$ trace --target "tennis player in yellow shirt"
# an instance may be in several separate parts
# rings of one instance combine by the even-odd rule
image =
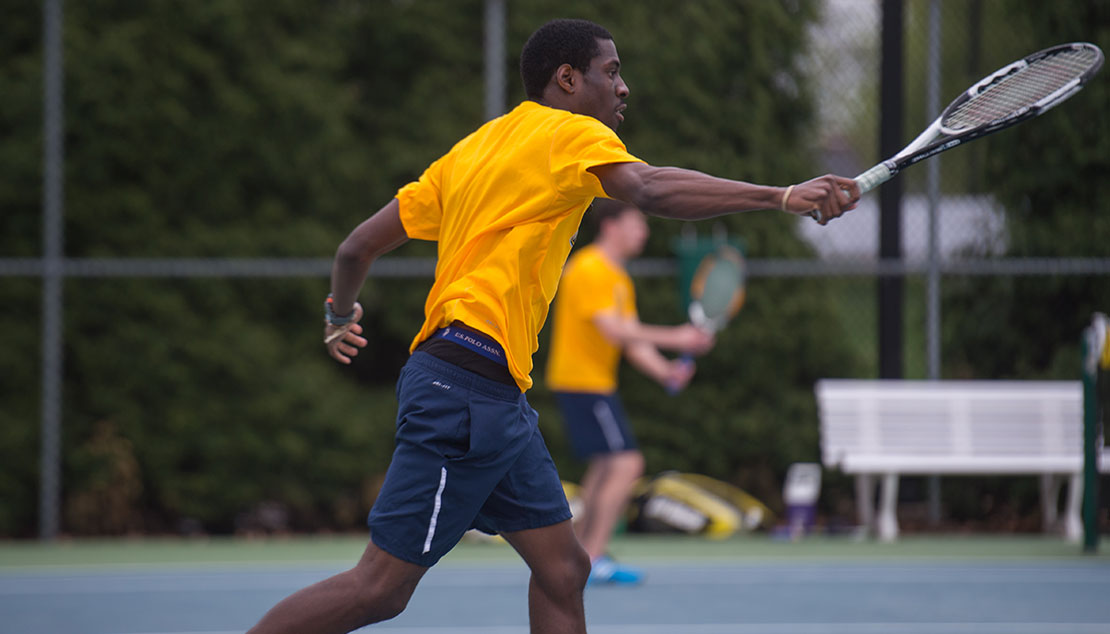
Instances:
[[[555,306],[546,381],[557,400],[572,449],[578,458],[589,462],[578,494],[583,507],[575,519],[576,533],[592,561],[589,583],[637,584],[643,579],[641,570],[617,563],[606,554],[611,534],[645,465],[617,390],[619,362],[622,354],[639,370],[669,389],[682,389],[694,374],[694,364],[664,357],[659,348],[700,356],[712,346],[714,338],[688,323],[678,326],[647,325],[638,320],[633,283],[625,268],[626,261],[641,254],[649,232],[644,214],[631,204],[605,199],[596,199],[588,215],[598,228],[594,242],[580,249],[567,261]]]
[[[582,593],[590,571],[590,559],[576,538],[561,484],[524,393],[531,387],[532,355],[584,211],[598,196],[625,200],[654,215],[692,220],[754,209],[779,209],[798,215],[820,208],[823,224],[852,208],[860,195],[853,180],[829,175],[785,188],[714,178],[695,171],[650,166],[629,153],[615,131],[623,118],[629,89],[620,75],[621,63],[609,31],[584,20],[555,20],[535,31],[523,48],[519,65],[528,100],[469,134],[348,235],[336,252],[325,313],[324,343],[333,359],[347,365],[366,343],[357,296],[372,262],[410,239],[434,240],[439,248],[435,279],[425,305],[425,320],[412,342],[412,353],[399,378],[396,447],[381,490],[368,519],[371,540],[356,566],[288,596],[263,616],[250,633],[342,633],[391,618],[403,611],[422,576],[472,527],[501,534],[530,567],[529,614],[532,633],[585,633]]]

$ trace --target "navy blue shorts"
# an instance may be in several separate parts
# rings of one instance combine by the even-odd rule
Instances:
[[[402,370],[397,386],[398,408],[395,450],[381,491],[368,517],[371,539],[379,547],[404,561],[431,567],[457,543],[466,531],[474,527],[488,533],[510,532],[553,525],[572,517],[558,474],[538,427],[538,416],[518,388],[487,379],[423,352],[414,352]]]
[[[555,392],[554,395],[562,413],[565,428],[575,455],[580,459],[587,460],[594,455],[607,454],[637,449],[638,445],[619,397],[615,393],[611,394],[576,392]]]

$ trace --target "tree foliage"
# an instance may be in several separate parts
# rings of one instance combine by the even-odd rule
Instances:
[[[66,254],[71,257],[328,257],[347,232],[477,124],[482,118],[482,2],[446,0],[300,3],[291,0],[200,2],[106,0],[66,5]],[[339,368],[322,354],[318,339],[324,279],[137,278],[68,278],[65,283],[64,531],[76,533],[201,530],[227,532],[259,526],[267,508],[281,507],[292,529],[359,527],[391,452],[394,380],[419,319],[429,280],[370,280],[362,295],[372,346],[352,369]],[[627,3],[547,0],[509,5],[506,63],[513,103],[523,94],[514,70],[521,45],[534,28],[551,17],[574,15],[594,19],[613,31],[632,93],[624,138],[632,152],[655,164],[673,164],[746,180],[785,184],[811,175],[811,158],[794,150],[810,131],[813,98],[798,61],[815,4],[730,1]],[[725,333],[686,395],[672,398],[634,373],[623,377],[626,400],[648,453],[649,469],[684,468],[738,482],[773,503],[788,463],[817,457],[816,424],[811,389],[817,376],[852,376],[859,367],[827,318],[830,291],[817,280],[754,280],[739,324]],[[0,255],[29,257],[40,252],[41,64],[40,19],[33,4],[11,9],[0,24],[1,129],[0,166],[8,177],[0,185]],[[0,535],[34,533],[38,430],[38,311],[7,309],[39,305],[37,281],[3,277],[0,322],[0,434]],[[722,221],[755,258],[807,255],[786,216],[763,212]],[[680,319],[673,280],[644,280],[638,286],[644,320],[674,324]],[[540,386],[532,396],[561,468],[571,477],[579,467],[568,460],[548,393]],[[648,256],[669,257],[678,223],[654,222]],[[433,245],[412,242],[399,255],[431,255]]]

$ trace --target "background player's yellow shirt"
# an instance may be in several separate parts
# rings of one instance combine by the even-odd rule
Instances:
[[[565,269],[556,303],[546,376],[548,388],[558,391],[609,393],[616,391],[618,366],[622,349],[606,339],[595,325],[594,318],[599,313],[611,313],[626,319],[637,317],[633,284],[625,270],[611,262],[596,245],[588,245],[572,256]]]
[[[532,355],[538,347],[538,333],[542,327],[583,214],[594,198],[606,195],[599,180],[587,169],[598,165],[638,161],[610,128],[594,118],[525,101],[511,112],[489,122],[456,144],[448,153],[429,166],[419,180],[403,187],[397,195],[402,223],[409,238],[438,241],[436,278],[425,305],[425,322],[413,342],[412,349],[438,329],[457,320],[488,334],[505,348],[509,369],[522,391],[531,388]]]

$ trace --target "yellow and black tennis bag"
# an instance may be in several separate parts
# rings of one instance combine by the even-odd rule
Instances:
[[[724,539],[734,534],[773,526],[774,516],[770,509],[751,495],[736,487],[704,475],[669,471],[648,479],[642,479],[638,484],[628,511],[628,530],[632,532],[675,533],[700,534],[711,538]]]

